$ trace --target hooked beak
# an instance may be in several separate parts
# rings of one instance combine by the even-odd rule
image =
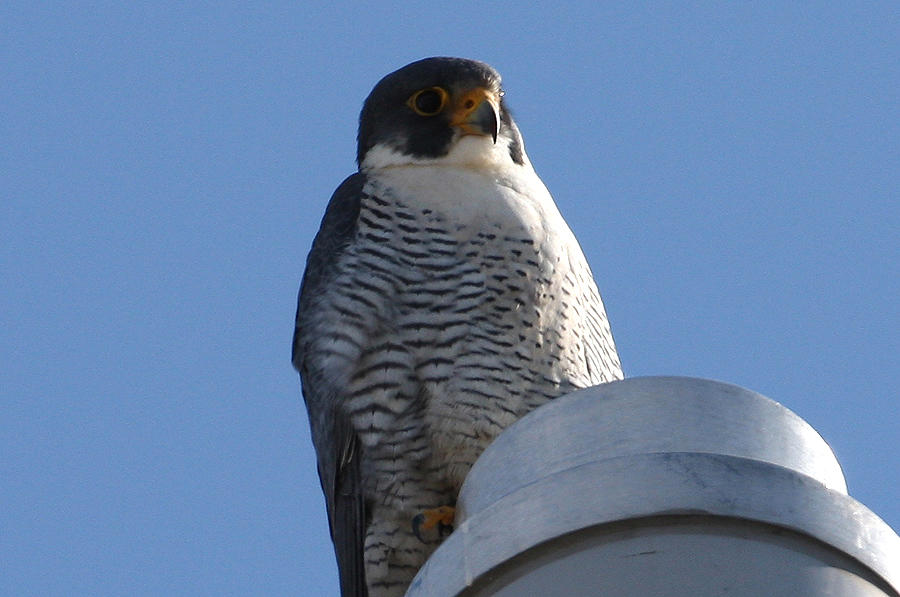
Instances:
[[[456,101],[452,112],[450,124],[460,129],[463,135],[469,135],[490,136],[495,144],[499,133],[500,120],[499,113],[499,99],[496,95],[481,87],[477,87],[462,94]]]

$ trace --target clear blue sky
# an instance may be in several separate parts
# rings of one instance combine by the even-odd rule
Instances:
[[[764,9],[736,3],[572,3],[544,11],[500,3],[466,2],[388,7],[381,3],[339,3],[322,10],[289,3],[250,8],[247,3],[66,3],[70,8],[36,8],[37,3],[7,2],[0,8],[0,360],[0,595],[336,595],[336,576],[305,413],[289,354],[297,287],[313,235],[331,191],[354,169],[356,119],[364,97],[381,75],[429,54],[481,58],[499,69],[533,162],[579,238],[603,293],[627,375],[677,374],[719,379],[754,389],[784,404],[813,424],[834,448],[846,471],[851,494],[900,529],[900,43],[900,7],[894,2],[778,5]]]

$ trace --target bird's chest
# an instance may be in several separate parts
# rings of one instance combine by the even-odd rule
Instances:
[[[559,393],[553,382],[562,376],[555,368],[561,360],[551,355],[558,345],[548,339],[559,308],[561,273],[558,261],[559,241],[530,207],[524,210],[502,192],[479,199],[499,202],[489,207],[450,205],[417,201],[375,187],[361,204],[354,269],[360,278],[360,287],[381,286],[387,289],[374,317],[378,320],[373,346],[379,351],[362,355],[355,384],[362,388],[379,388],[384,403],[391,407],[381,413],[379,427],[405,431],[426,427],[432,440],[432,452],[454,452],[467,464],[493,436],[546,397],[547,392]],[[464,458],[459,449],[472,450]]]
[[[416,378],[424,385],[456,401],[458,392],[476,387],[498,393],[501,386],[523,389],[525,376],[511,374],[555,349],[553,343],[546,342],[548,329],[555,326],[565,305],[563,293],[570,267],[568,249],[574,240],[542,186],[530,195],[473,176],[436,178],[426,185],[416,178],[398,185],[374,184],[367,188],[361,204],[357,251],[363,270],[379,280],[390,278],[391,295],[383,306],[384,333],[412,351]]]
[[[501,185],[479,185],[477,181],[437,180],[439,192],[430,192],[435,186],[369,184],[364,188],[354,242],[343,257],[336,295],[329,298],[336,314],[328,320],[342,321],[341,334],[352,337],[359,351],[340,356],[353,365],[347,376],[345,406],[374,460],[389,459],[393,445],[419,446],[435,459],[454,453],[461,466],[448,474],[458,481],[483,447],[509,424],[539,404],[561,393],[577,373],[563,353],[569,346],[559,335],[579,303],[567,286],[572,271],[569,251],[574,240],[552,203],[541,205],[542,197],[525,196]]]
[[[494,339],[518,340],[522,330],[540,326],[542,310],[556,298],[551,289],[559,283],[561,252],[566,240],[549,225],[541,206],[507,187],[475,180],[449,178],[426,188],[408,184],[397,188],[374,184],[362,200],[358,232],[358,255],[377,257],[382,263],[370,270],[377,277],[390,272],[394,293],[387,307],[396,332],[411,346],[433,351],[458,345],[464,337],[474,341],[488,333]]]

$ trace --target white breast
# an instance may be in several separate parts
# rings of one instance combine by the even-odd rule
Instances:
[[[494,149],[484,152],[485,138],[467,137],[462,139],[448,156],[439,160],[424,160],[407,163],[366,171],[379,194],[388,193],[414,210],[430,209],[466,230],[463,235],[495,228],[505,230],[523,230],[548,252],[545,257],[567,259],[569,251],[573,246],[579,259],[583,259],[580,248],[547,189],[528,162],[523,165],[513,164],[507,155],[501,160]],[[376,148],[369,152],[374,161],[390,163],[391,149]]]

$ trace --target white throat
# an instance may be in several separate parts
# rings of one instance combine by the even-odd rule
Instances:
[[[487,171],[506,171],[512,168],[532,168],[527,156],[523,155],[524,165],[516,164],[511,158],[509,145],[511,141],[508,137],[500,136],[495,144],[487,136],[467,135],[455,141],[447,155],[436,158],[418,157],[404,154],[385,144],[377,144],[368,150],[360,167],[361,171],[408,166],[448,166]]]

